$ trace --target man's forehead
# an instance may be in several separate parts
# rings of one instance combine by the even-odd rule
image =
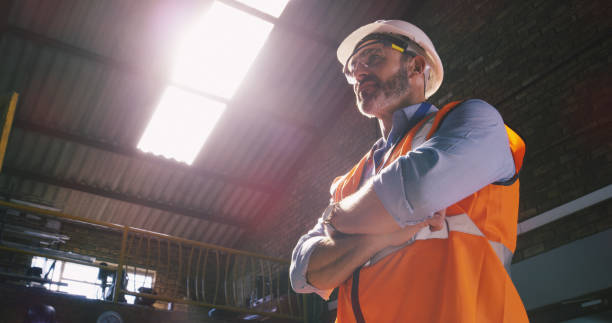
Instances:
[[[375,40],[370,40],[360,45],[356,52],[354,53],[353,57],[366,55],[372,52],[376,51],[380,51],[385,47],[384,44],[379,41]]]
[[[371,44],[377,44],[381,43],[381,41],[377,39],[371,39],[359,44],[359,47],[363,48]]]

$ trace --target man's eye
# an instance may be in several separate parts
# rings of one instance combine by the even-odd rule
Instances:
[[[370,66],[374,66],[380,63],[383,59],[383,57],[377,54],[373,54],[368,57],[367,64]]]

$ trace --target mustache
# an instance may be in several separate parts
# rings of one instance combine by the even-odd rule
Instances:
[[[366,75],[360,82],[359,80],[359,85],[370,81],[374,82],[377,86],[380,86],[382,82],[374,75]]]

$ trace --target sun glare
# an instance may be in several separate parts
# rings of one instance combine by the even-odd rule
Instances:
[[[205,16],[183,40],[175,60],[176,64],[172,76],[172,81],[183,86],[228,99],[234,94],[263,45],[271,30],[273,25],[256,17],[218,2],[214,2],[212,6]]]
[[[156,110],[145,131],[138,145],[139,150],[158,154],[184,162],[190,166],[225,109],[226,104],[209,99],[173,86],[168,86],[165,91]]]

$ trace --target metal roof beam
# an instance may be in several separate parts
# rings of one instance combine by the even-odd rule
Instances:
[[[134,74],[145,74],[150,78],[152,72],[138,66],[131,64],[109,57],[92,52],[60,41],[13,25],[7,25],[3,31],[34,43],[46,46],[63,51],[82,58],[122,71]],[[161,75],[153,75],[155,79],[165,83],[167,79]]]
[[[336,40],[317,33],[307,31],[300,27],[283,18],[277,18],[264,12],[260,11],[235,0],[219,0],[220,2],[257,17],[265,21],[272,23],[276,27],[293,34],[299,37],[306,38],[334,50],[335,51],[336,47],[341,43]]]
[[[21,119],[16,119],[13,125],[21,129],[76,143],[109,152],[140,160],[140,161],[152,163],[167,168],[178,168],[195,175],[201,176],[207,179],[215,180],[245,188],[266,193],[270,193],[274,192],[277,185],[276,183],[265,184],[265,183],[247,181],[241,178],[219,173],[192,167],[186,164],[145,153],[135,148],[129,148],[111,144],[106,142],[81,136],[61,130],[42,125],[37,124]]]
[[[269,14],[249,6],[245,4],[235,0],[218,0],[227,5],[251,15],[276,25],[279,21],[279,19]]]
[[[129,203],[160,210],[180,215],[187,216],[199,219],[238,227],[242,228],[246,228],[247,223],[226,217],[211,214],[201,210],[196,210],[168,204],[142,198],[112,191],[75,182],[60,179],[50,176],[29,171],[19,169],[8,166],[4,166],[2,172],[9,175],[16,176],[26,179],[51,185],[83,192]]]

